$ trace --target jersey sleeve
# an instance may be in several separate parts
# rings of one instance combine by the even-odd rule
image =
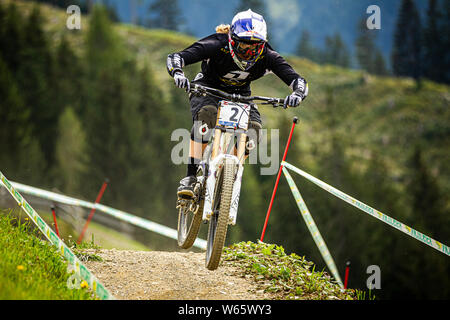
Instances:
[[[197,41],[190,46],[180,52],[169,54],[167,61],[167,67],[168,71],[171,76],[177,71],[181,71],[184,66],[196,63],[209,58],[213,56],[223,45],[223,41],[218,34],[213,34],[209,36]]]
[[[297,90],[297,83],[302,82],[306,84],[306,80],[297,73],[292,67],[278,52],[269,49],[267,52],[268,63],[268,67],[270,71],[271,71],[276,75],[286,84],[292,88],[290,89]]]

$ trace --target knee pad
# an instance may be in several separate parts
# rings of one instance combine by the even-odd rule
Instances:
[[[245,154],[249,155],[250,151],[258,145],[260,141],[261,137],[261,132],[262,126],[260,122],[250,120],[247,135],[246,147]]]
[[[210,105],[205,105],[197,112],[196,119],[193,126],[191,130],[191,140],[198,142],[207,143],[212,133],[216,123],[217,113],[217,107]]]
[[[209,129],[213,129],[214,128],[216,124],[217,114],[217,107],[212,105],[205,105],[198,111],[196,119],[202,122],[202,123],[207,125]]]

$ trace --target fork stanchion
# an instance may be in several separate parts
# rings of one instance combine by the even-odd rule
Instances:
[[[271,211],[273,203],[275,197],[279,182],[283,166],[284,165],[280,165],[280,167],[278,173],[273,191],[268,209],[265,220],[263,228],[260,239],[261,242],[263,242],[264,237],[269,218]],[[293,134],[295,126],[298,122],[298,118],[294,117],[289,136],[284,152],[283,156],[282,161],[285,161],[290,144]]]

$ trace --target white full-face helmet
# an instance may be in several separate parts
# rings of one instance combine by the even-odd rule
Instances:
[[[263,51],[265,44],[267,41],[267,28],[266,23],[263,17],[249,9],[249,10],[241,12],[235,15],[232,21],[229,34],[229,46],[231,55],[234,61],[239,67],[241,69],[245,71],[252,67],[260,57]]]

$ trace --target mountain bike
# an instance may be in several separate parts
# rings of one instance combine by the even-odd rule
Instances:
[[[219,103],[215,128],[210,137],[197,171],[197,181],[194,187],[194,197],[189,199],[177,198],[178,218],[178,245],[185,249],[190,248],[196,240],[202,220],[209,223],[206,250],[206,267],[210,270],[214,270],[218,267],[225,242],[228,225],[235,225],[244,166],[246,149],[252,149],[251,140],[247,142],[250,109],[254,101],[263,101],[259,104],[271,105],[277,107],[283,106],[285,99],[259,96],[244,96],[237,94],[230,94],[216,89],[194,84],[189,92],[195,95],[208,95],[221,99]],[[201,134],[206,134],[207,127],[200,127]]]

